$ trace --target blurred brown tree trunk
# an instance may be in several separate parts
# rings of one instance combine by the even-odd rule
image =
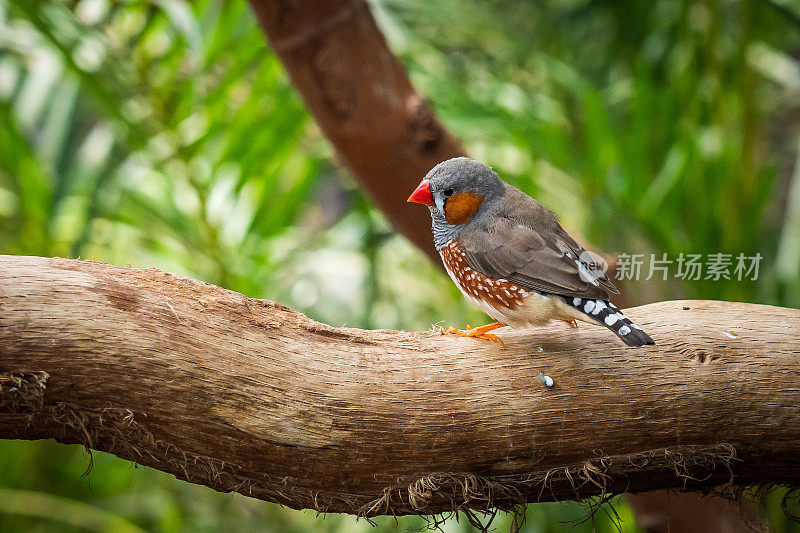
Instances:
[[[738,503],[718,497],[707,496],[697,493],[680,493],[661,490],[626,496],[627,500],[633,508],[637,518],[637,525],[649,533],[715,533],[719,532],[732,533],[751,533],[758,530],[760,519],[750,503],[746,501]]]
[[[280,1],[252,0],[251,4],[264,29],[273,50],[278,54],[315,120],[363,188],[397,229],[437,262],[438,258],[431,239],[429,214],[423,209],[408,209],[406,199],[424,175],[440,161],[466,154],[457,140],[444,128],[422,96],[414,89],[402,66],[389,49],[365,2],[348,0],[304,1]]]
[[[466,154],[459,143],[443,126],[424,99],[413,87],[402,66],[389,49],[365,2],[361,0],[331,0],[308,2],[297,0],[249,0],[274,50],[282,60],[295,86],[326,136],[364,189],[397,229],[437,262],[439,258],[432,245],[429,216],[423,209],[407,209],[405,198],[421,179],[437,162]],[[679,506],[685,496],[675,495],[670,498],[630,500],[638,513],[648,513],[653,522],[662,517],[661,525],[653,523],[653,531],[666,530],[669,514],[666,503]],[[679,531],[729,531],[722,525],[741,521],[737,510],[706,497],[703,501],[707,521],[720,523],[719,529],[683,529]],[[686,495],[686,502],[698,507],[694,495]],[[627,305],[624,296],[615,300],[618,305]]]

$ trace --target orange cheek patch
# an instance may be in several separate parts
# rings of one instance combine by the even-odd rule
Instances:
[[[475,194],[471,192],[455,193],[448,199],[445,205],[445,217],[449,225],[458,225],[463,224],[469,221],[482,203],[484,197]]]

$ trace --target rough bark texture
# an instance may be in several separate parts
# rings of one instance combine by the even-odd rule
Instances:
[[[323,325],[270,301],[258,300],[171,273],[72,260],[0,256],[0,438],[48,439],[81,443],[222,491],[235,491],[294,507],[365,514],[433,513],[460,508],[512,507],[519,502],[574,498],[594,494],[678,487],[709,489],[722,483],[798,483],[800,467],[794,459],[800,451],[800,311],[757,305],[703,301],[665,302],[631,309],[626,313],[649,332],[659,345],[642,349],[627,348],[605,328],[586,326],[573,330],[561,325],[524,331],[500,331],[507,347],[433,332],[367,331]],[[541,383],[540,371],[556,380],[552,389]]]
[[[278,54],[315,120],[363,188],[398,230],[438,262],[430,234],[430,217],[425,209],[406,209],[406,199],[426,173],[440,161],[466,154],[461,146],[441,124],[428,104],[415,90],[402,67],[390,50],[363,0],[287,1],[250,0],[274,51]]]

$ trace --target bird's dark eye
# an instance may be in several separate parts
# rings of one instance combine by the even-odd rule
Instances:
[[[452,195],[454,191],[453,190],[452,188],[449,188],[444,191],[444,195],[448,197]]]

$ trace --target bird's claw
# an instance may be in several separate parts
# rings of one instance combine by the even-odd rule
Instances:
[[[451,326],[444,332],[454,334],[466,337],[478,338],[500,343],[503,347],[505,346],[503,340],[497,335],[489,333],[488,332],[494,329],[505,326],[505,324],[498,322],[497,322],[476,328],[472,328],[468,324],[466,330],[461,330]]]
[[[574,317],[569,319],[563,319],[564,322],[571,328],[577,329],[578,328],[577,321]]]

